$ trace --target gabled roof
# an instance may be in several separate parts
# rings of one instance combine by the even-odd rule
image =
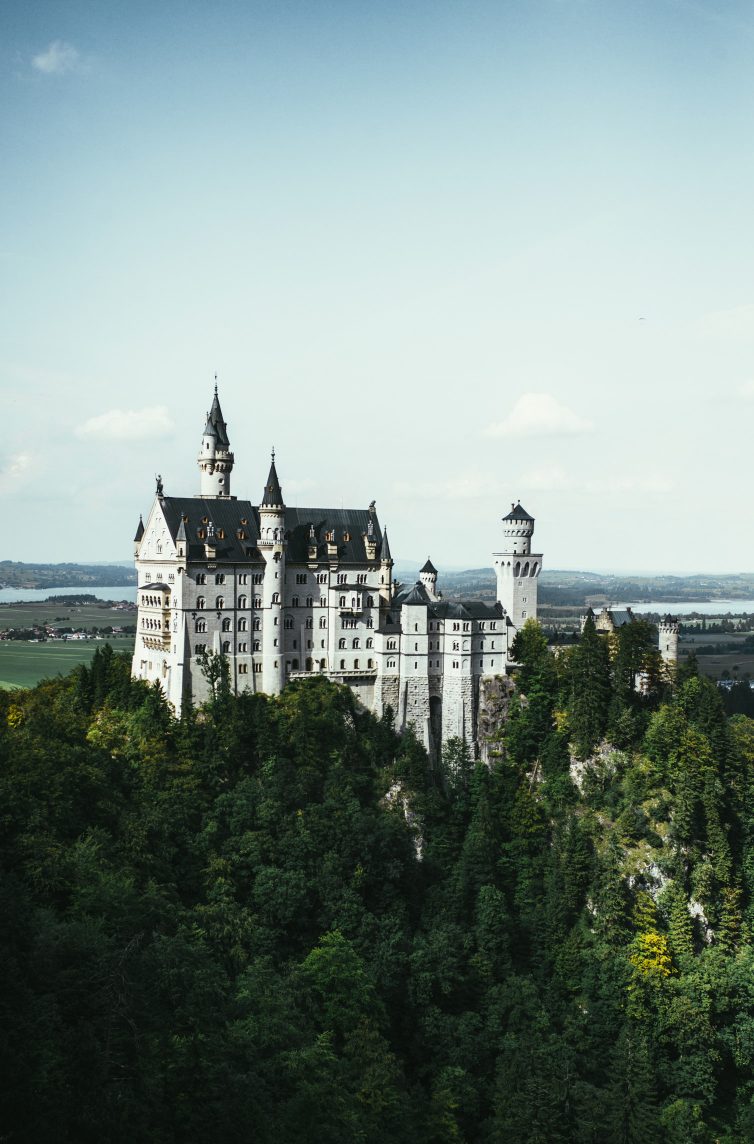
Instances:
[[[229,440],[227,434],[227,427],[223,418],[217,391],[217,386],[215,386],[213,402],[208,417],[204,432],[204,436],[214,436],[221,447],[229,448]]]
[[[420,574],[425,573],[436,575],[438,574],[436,569],[429,558],[420,570]]]
[[[512,505],[511,511],[502,518],[504,520],[525,521],[534,522],[534,518],[524,510],[519,501],[516,505]]]
[[[427,606],[430,602],[429,597],[424,587],[418,580],[409,590],[404,593],[400,593],[396,596],[395,603],[400,606],[405,605],[422,605]]]
[[[283,497],[276,469],[274,455],[273,451],[270,469],[265,487],[263,493],[262,506],[281,506],[284,504]]]
[[[384,533],[381,533],[377,517],[367,509],[338,509],[285,506],[285,526],[288,545],[287,560],[293,563],[310,563],[309,546],[315,544],[317,551],[316,560],[326,561],[328,557],[328,534],[332,535],[338,551],[338,560],[343,563],[373,563],[367,559],[366,540],[370,519],[373,527],[373,540],[384,545]],[[310,535],[313,530],[314,540]]]

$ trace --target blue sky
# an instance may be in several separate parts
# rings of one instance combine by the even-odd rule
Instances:
[[[149,507],[157,471],[171,494],[198,490],[195,460],[215,371],[236,457],[233,492],[258,499],[274,444],[284,493],[292,504],[377,504],[396,557],[479,567],[499,545],[500,518],[517,497],[537,519],[536,539],[549,567],[667,570],[749,570],[754,563],[750,446],[754,406],[754,150],[754,10],[749,3],[562,1],[442,3],[82,3],[6,1],[0,8],[0,379],[4,393],[0,485],[14,527],[2,550],[5,559],[52,560],[127,558],[138,514]]]

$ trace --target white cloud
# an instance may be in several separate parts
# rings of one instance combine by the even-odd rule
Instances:
[[[32,459],[29,454],[19,453],[8,458],[0,465],[0,490],[7,492],[17,486],[20,479],[31,469]]]
[[[173,433],[174,425],[165,406],[154,406],[136,410],[127,410],[113,409],[88,419],[75,430],[78,437],[95,440],[137,440],[168,437]]]
[[[489,437],[570,435],[590,432],[593,427],[591,422],[582,418],[549,394],[543,393],[526,393],[519,398],[508,415],[500,422],[488,426],[484,434]]]
[[[79,52],[72,44],[57,40],[50,43],[48,47],[42,52],[33,57],[32,64],[34,69],[47,75],[63,75],[80,69],[81,59]]]
[[[442,480],[419,482],[396,482],[393,486],[395,494],[402,499],[417,500],[460,501],[477,500],[481,498],[500,495],[499,483],[496,478],[478,472],[469,472],[455,475]]]

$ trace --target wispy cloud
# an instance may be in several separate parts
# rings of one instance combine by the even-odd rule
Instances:
[[[410,482],[396,482],[393,487],[396,494],[402,498],[447,501],[467,501],[500,494],[500,487],[498,479],[487,474],[472,471],[465,473],[460,473],[442,480],[438,480],[414,483]]]
[[[168,437],[174,432],[174,425],[165,406],[154,406],[136,410],[127,410],[113,409],[88,419],[76,429],[77,436],[87,439],[98,440],[138,440]]]
[[[18,453],[5,459],[0,460],[0,490],[7,493],[17,486],[19,482],[30,470],[32,463],[31,455],[24,453]]]
[[[673,479],[663,472],[655,472],[620,474],[604,474],[597,479],[578,479],[572,476],[559,465],[547,464],[522,473],[516,483],[516,487],[524,490],[556,492],[571,491],[585,493],[592,497],[628,495],[632,496],[662,494],[672,491],[675,486]]]
[[[72,45],[60,40],[54,40],[44,51],[32,57],[32,68],[46,75],[62,75],[81,70],[82,62],[79,51]]]
[[[509,413],[501,422],[490,424],[485,431],[485,436],[496,437],[573,435],[589,432],[593,429],[592,423],[578,415],[551,395],[546,393],[525,393],[518,399]]]

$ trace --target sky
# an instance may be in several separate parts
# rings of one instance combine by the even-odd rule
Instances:
[[[501,518],[518,499],[536,519],[535,544],[547,567],[672,572],[754,569],[753,429],[754,423],[754,5],[733,0],[267,0],[103,4],[93,0],[5,0],[0,7],[0,316],[0,491],[7,528],[0,558],[49,562],[129,559],[137,518],[151,506],[158,471],[169,496],[198,493],[197,453],[216,374],[234,454],[233,494],[259,502],[274,445],[283,492],[290,505],[365,507],[374,499],[397,561],[432,560],[441,567],[482,567],[502,545]]]

